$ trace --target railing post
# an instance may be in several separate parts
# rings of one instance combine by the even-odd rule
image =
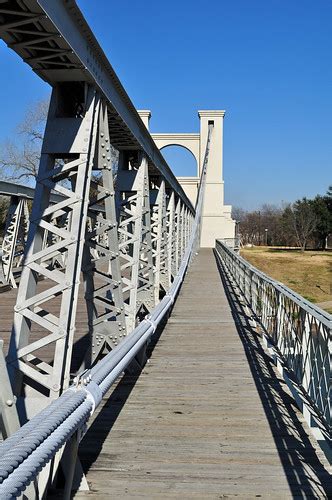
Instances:
[[[182,204],[180,215],[180,246],[179,257],[179,261],[180,263],[182,259],[184,254],[185,246],[185,206],[186,205]]]

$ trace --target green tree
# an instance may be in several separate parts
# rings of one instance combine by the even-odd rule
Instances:
[[[317,223],[316,228],[313,235],[315,239],[316,245],[318,248],[325,249],[326,245],[327,238],[332,231],[332,190],[330,196],[328,193],[324,196],[317,195],[312,202],[312,206],[315,213],[317,219]]]

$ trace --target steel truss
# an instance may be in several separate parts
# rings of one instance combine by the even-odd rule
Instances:
[[[40,194],[33,207],[26,259],[18,296],[28,295],[22,305],[17,308],[10,353],[17,352],[18,356],[9,360],[12,377],[19,377],[20,387],[16,384],[16,395],[22,387],[30,403],[34,394],[40,397],[34,400],[38,414],[15,433],[19,424],[14,411],[13,398],[9,384],[5,384],[0,394],[0,405],[8,439],[2,446],[2,477],[0,481],[1,494],[9,496],[22,492],[38,476],[38,494],[42,496],[52,482],[61,459],[66,479],[64,498],[70,498],[73,479],[77,486],[83,474],[77,456],[78,445],[90,416],[101,402],[102,398],[124,369],[129,369],[160,324],[170,311],[183,280],[194,250],[199,231],[208,155],[206,153],[194,224],[192,212],[154,171],[149,180],[149,166],[143,152],[122,153],[115,192],[113,188],[112,167],[108,153],[107,113],[105,104],[92,89],[87,88],[85,105],[79,116],[78,136],[80,140],[77,145],[61,155],[65,161],[61,166],[55,167],[54,162],[61,149],[58,140],[43,149],[37,190]],[[107,334],[111,336],[114,316],[123,314],[121,307],[108,314],[117,300],[124,304],[124,323],[137,325],[118,346],[104,338],[95,352],[94,365],[80,374],[68,390],[65,385],[69,377],[69,357],[71,352],[81,267],[88,305],[90,334],[94,343],[101,323],[108,327]],[[55,354],[54,364],[37,355],[38,348],[54,343]],[[45,140],[60,117],[55,115],[56,90],[52,98]],[[62,269],[52,267],[50,256],[56,252],[66,253],[66,266]],[[46,204],[51,189],[58,190],[65,198],[52,207]],[[64,393],[57,400],[49,387],[51,381],[58,381]],[[30,339],[34,324],[42,328],[47,333],[38,340]],[[63,211],[68,213],[67,226],[58,228],[56,214]],[[95,312],[101,296],[105,299],[101,303],[107,310],[106,317]],[[45,231],[58,236],[47,246],[43,245]],[[58,300],[58,316],[45,305],[54,299]],[[92,186],[91,179],[94,170],[102,172],[97,185]],[[37,275],[46,277],[43,290],[38,290]],[[67,117],[68,134],[73,126],[72,119]],[[33,487],[27,496],[34,498],[35,492]],[[59,184],[67,179],[70,187]],[[49,405],[45,404],[49,398],[56,399]],[[91,214],[92,205],[100,209]],[[98,285],[107,276],[106,285]],[[105,350],[112,350],[100,360]],[[15,351],[15,343],[21,347]],[[150,315],[141,316],[150,310]],[[62,367],[63,377],[58,371]]]
[[[156,305],[168,291],[177,273],[187,245],[193,217],[192,211],[155,171],[149,176],[150,164],[142,151],[123,151],[120,155],[116,186],[113,179],[113,168],[110,151],[111,143],[107,106],[98,93],[86,84],[83,101],[68,107],[61,86],[53,91],[43,146],[24,264],[15,309],[14,322],[7,362],[14,393],[17,398],[24,400],[24,411],[19,404],[21,421],[28,419],[67,388],[71,379],[71,362],[76,320],[76,313],[81,281],[83,282],[88,318],[89,347],[85,357],[85,366],[89,367],[118,345]],[[59,195],[57,202],[50,203],[50,196]]]
[[[0,279],[3,284],[9,284],[16,289],[16,283],[13,272],[15,267],[17,267],[22,263],[24,250],[27,234],[29,227],[29,215],[27,199],[16,196],[11,196],[8,210],[6,220],[4,236],[2,244],[1,267]]]
[[[48,403],[48,399],[55,399],[69,385],[71,356],[74,335],[77,303],[89,196],[91,173],[95,156],[100,106],[100,98],[93,89],[87,87],[83,110],[71,110],[74,114],[69,117],[58,116],[61,109],[61,94],[58,89],[53,91],[45,135],[27,244],[25,263],[22,272],[15,309],[14,322],[7,363],[14,393],[18,397],[25,395],[26,406],[25,415],[21,415],[22,421]],[[61,270],[48,265],[51,258],[59,252],[65,255],[66,267]],[[68,227],[60,227],[56,224],[58,211],[66,212],[69,222]],[[65,200],[51,205],[50,200],[51,190],[63,195]],[[52,348],[51,360],[46,358],[45,347]],[[48,246],[43,245],[46,230],[50,237]],[[60,165],[56,162],[57,158],[64,160]]]

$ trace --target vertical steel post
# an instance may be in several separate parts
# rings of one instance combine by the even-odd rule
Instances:
[[[0,391],[0,425],[1,433],[4,440],[19,429],[20,425],[16,405],[15,396],[13,395],[11,385],[9,379],[4,356],[3,349],[3,340],[0,340],[0,378],[1,382]]]
[[[122,263],[121,267],[127,326],[127,332],[130,333],[135,327],[137,319],[137,313],[141,310],[143,314],[153,309],[154,305],[154,287],[151,232],[148,166],[146,158],[139,153],[138,161],[132,158],[130,162],[126,162],[123,156],[117,175],[117,194],[119,219],[119,244]]]
[[[174,248],[175,258],[174,257],[175,265],[174,263],[175,276],[177,273],[180,265],[181,245],[181,202],[180,198],[179,198],[176,205],[175,216],[175,244]]]
[[[179,262],[181,263],[182,258],[183,258],[185,247],[185,205],[182,203],[180,215],[180,226],[179,237],[180,241],[179,248]]]
[[[166,234],[166,205],[165,182],[162,180],[155,199],[152,200],[151,215],[151,225],[152,245],[153,261],[154,283],[154,287],[155,303],[158,303],[160,298],[160,293],[162,290],[167,291],[168,285],[166,277],[167,241]],[[155,196],[154,191],[150,195]]]
[[[88,313],[89,327],[91,342],[90,359],[85,361],[95,362],[102,356],[115,347],[126,335],[126,326],[121,274],[120,256],[119,249],[112,161],[110,150],[110,141],[107,108],[103,103],[100,111],[97,150],[93,170],[101,173],[100,182],[93,188],[96,192],[95,196],[91,197],[88,212],[90,221],[94,221],[94,229],[91,224],[86,232],[83,272]]]
[[[175,196],[173,191],[172,191],[168,201],[167,208],[167,267],[168,287],[170,287],[172,282],[176,274],[175,269],[175,259],[174,261],[175,253],[174,249],[175,243]]]

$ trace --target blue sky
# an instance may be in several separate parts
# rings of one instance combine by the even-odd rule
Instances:
[[[224,173],[226,202],[246,208],[255,208],[262,203],[278,203],[325,192],[332,179],[332,1],[325,0],[210,0],[210,2],[169,0],[165,2],[129,0],[118,2],[106,0],[79,0],[78,3],[136,107],[152,111],[151,130],[155,132],[198,132],[197,109],[225,109],[224,146]],[[0,141],[10,136],[30,103],[48,95],[49,88],[1,42],[0,48],[1,74],[6,76],[0,80],[1,113],[0,118]],[[191,157],[185,153],[176,156],[168,155],[169,163],[177,161],[175,172],[184,175],[192,173]],[[183,169],[179,165],[180,158],[183,162]]]

